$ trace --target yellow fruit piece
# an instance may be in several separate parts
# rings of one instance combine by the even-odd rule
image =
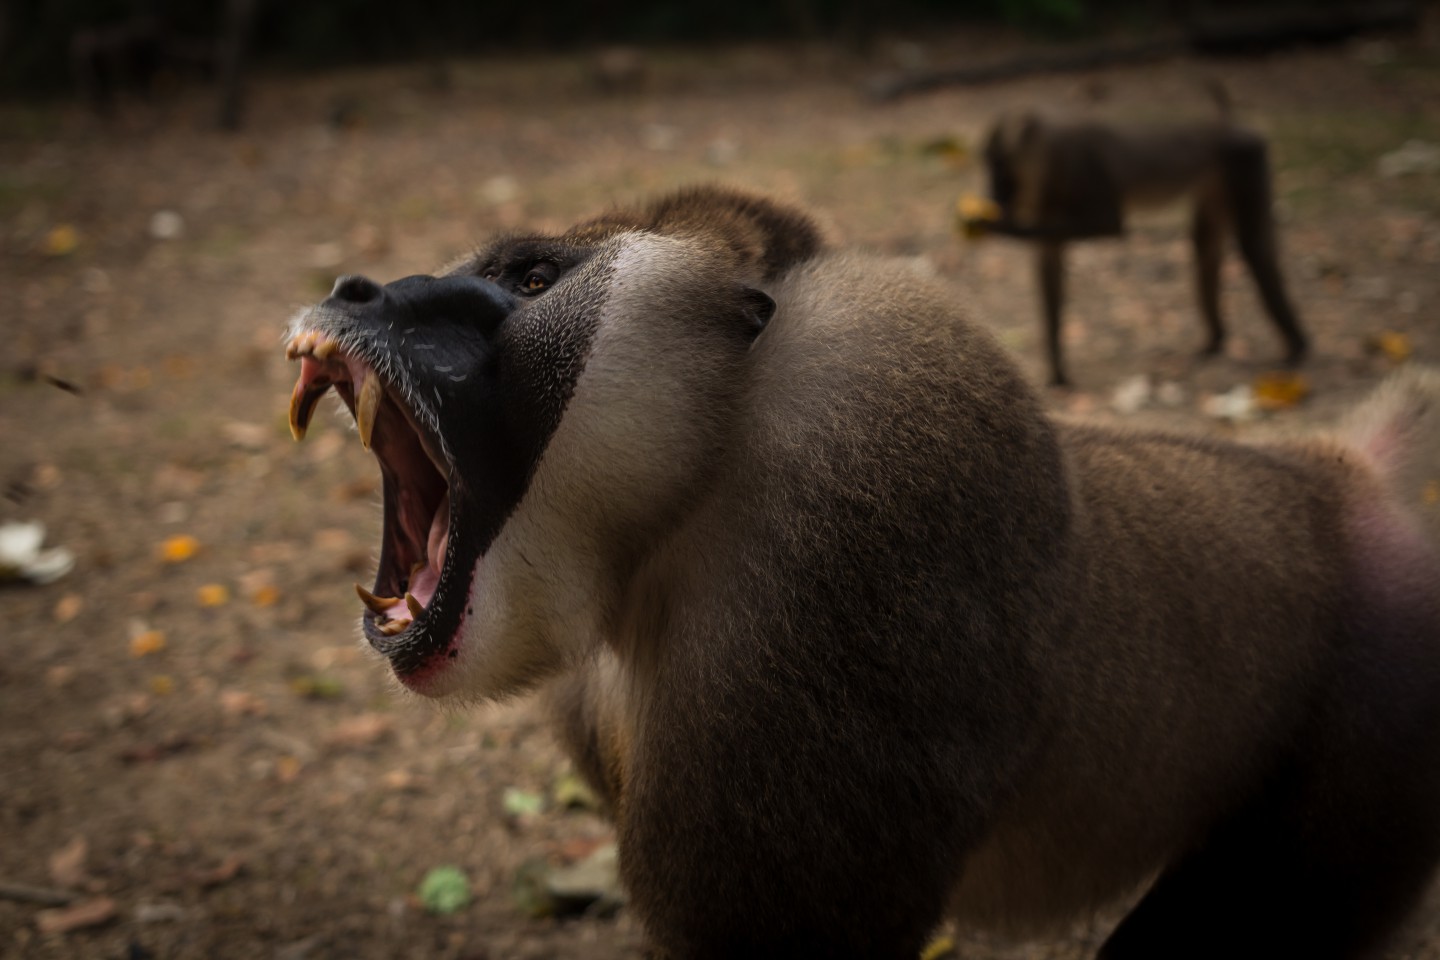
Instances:
[[[967,194],[960,198],[956,206],[956,217],[957,227],[964,236],[971,239],[983,236],[989,231],[990,225],[1001,219],[1002,213],[998,205],[988,198]]]
[[[272,606],[278,601],[280,594],[278,588],[272,585],[265,585],[255,589],[251,596],[251,600],[254,605],[261,607],[267,607]]]
[[[1422,501],[1428,505],[1434,506],[1440,503],[1440,479],[1428,482],[1422,491]]]
[[[225,605],[230,599],[230,591],[225,585],[212,583],[201,586],[197,592],[198,603],[204,607],[216,607]]]
[[[957,205],[957,211],[962,218],[968,220],[980,220],[991,221],[1000,219],[1001,213],[999,206],[991,199],[968,194],[961,197]]]
[[[174,688],[174,681],[169,675],[154,675],[150,680],[150,686],[151,692],[158,696],[166,696],[173,692]]]
[[[1293,407],[1308,396],[1310,389],[1305,378],[1295,374],[1275,372],[1259,375],[1253,385],[1253,392],[1257,406],[1263,409],[1273,410]]]
[[[156,653],[164,649],[166,645],[165,635],[162,631],[152,629],[139,633],[130,640],[130,652],[132,657],[140,658]]]
[[[177,535],[164,541],[161,546],[161,559],[167,563],[180,563],[190,560],[198,551],[200,545],[197,539],[189,535]]]

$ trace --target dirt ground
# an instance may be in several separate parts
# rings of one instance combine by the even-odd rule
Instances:
[[[212,133],[213,92],[183,89],[100,122],[72,105],[0,105],[0,520],[43,520],[51,543],[75,551],[75,570],[52,584],[0,587],[0,882],[74,891],[98,922],[55,933],[74,914],[0,895],[0,955],[16,958],[639,958],[644,942],[632,918],[533,919],[513,892],[522,864],[574,862],[609,837],[604,820],[554,799],[568,767],[528,703],[444,711],[404,696],[357,640],[354,581],[370,581],[379,472],[340,415],[319,417],[305,445],[293,445],[284,422],[295,369],[282,358],[280,330],[294,311],[324,295],[340,272],[387,280],[432,269],[504,227],[551,228],[666,186],[715,179],[776,193],[814,209],[832,240],[902,255],[944,278],[1040,383],[1037,309],[1027,250],[1000,240],[967,244],[952,228],[955,199],[981,185],[971,152],[989,117],[1004,107],[1105,96],[1105,108],[1145,115],[1207,110],[1198,78],[1221,71],[1243,118],[1272,135],[1287,276],[1316,346],[1305,400],[1236,425],[1205,413],[1208,403],[1267,372],[1281,350],[1238,263],[1226,265],[1226,304],[1233,334],[1227,357],[1200,365],[1183,214],[1146,215],[1130,239],[1076,250],[1067,344],[1077,391],[1049,395],[1056,409],[1231,434],[1325,425],[1405,358],[1440,361],[1440,172],[1381,177],[1376,161],[1411,139],[1440,144],[1440,55],[1432,45],[1367,43],[1216,65],[1192,61],[933,93],[878,106],[856,92],[868,73],[925,58],[937,64],[999,56],[1010,38],[962,34],[880,44],[864,62],[824,48],[755,47],[652,53],[639,89],[601,94],[584,56],[452,62],[442,80],[430,67],[381,67],[320,76],[259,76],[242,134]],[[1028,946],[961,938],[965,957],[1086,957],[1105,934],[1102,917],[1068,937]],[[426,913],[414,895],[427,871],[450,864],[467,874],[474,902],[449,916]],[[1394,955],[1440,959],[1440,899],[1434,900]]]

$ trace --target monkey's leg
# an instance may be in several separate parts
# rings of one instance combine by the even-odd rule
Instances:
[[[1258,802],[1202,839],[1198,848],[1164,874],[1117,928],[1098,954],[1101,960],[1252,958],[1302,957],[1312,960],[1348,960],[1368,956],[1386,940],[1426,888],[1440,843],[1434,810],[1440,796],[1430,764],[1434,746],[1413,750],[1435,737],[1417,729],[1397,729],[1383,722],[1384,743],[1351,741],[1335,751],[1334,743],[1345,740],[1344,732],[1318,731],[1313,738],[1335,737],[1321,748],[1331,753],[1318,768],[1294,768],[1270,780]]]
[[[1220,309],[1219,289],[1225,225],[1224,211],[1211,198],[1203,197],[1197,202],[1193,215],[1191,229],[1195,260],[1195,281],[1199,303],[1208,334],[1201,354],[1210,357],[1222,352],[1225,335]]]
[[[559,739],[581,776],[611,812],[617,807],[624,781],[624,747],[619,724],[613,713],[613,705],[605,699],[596,678],[587,672],[578,671],[553,683],[545,694],[546,706],[554,722]]]
[[[1057,242],[1040,242],[1037,247],[1037,266],[1041,291],[1046,338],[1047,354],[1051,371],[1050,384],[1054,386],[1067,386],[1070,382],[1065,372],[1062,352],[1060,327],[1064,296],[1064,244]]]
[[[1278,246],[1273,218],[1269,168],[1263,143],[1254,143],[1237,150],[1229,181],[1233,221],[1239,247],[1259,290],[1266,310],[1286,341],[1288,362],[1294,364],[1302,361],[1308,350],[1308,342],[1286,292],[1278,264]]]

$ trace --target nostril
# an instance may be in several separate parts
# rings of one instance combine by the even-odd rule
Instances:
[[[383,289],[380,285],[365,277],[356,275],[341,276],[337,281],[331,293],[331,297],[360,305],[383,297]]]

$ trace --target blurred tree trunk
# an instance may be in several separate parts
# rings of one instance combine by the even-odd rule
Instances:
[[[13,0],[0,0],[0,63],[8,62],[10,57],[10,28],[12,12],[11,8]]]
[[[225,0],[225,13],[219,45],[219,68],[218,72],[220,87],[219,125],[226,130],[238,130],[241,124],[244,105],[244,67],[253,23],[259,0]]]

